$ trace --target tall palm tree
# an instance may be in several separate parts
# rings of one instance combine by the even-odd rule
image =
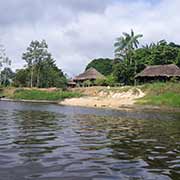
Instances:
[[[144,37],[142,36],[144,35],[140,34],[135,35],[134,31],[132,29],[130,34],[123,32],[123,36],[122,36],[118,38],[117,39],[114,45],[115,47],[115,58],[117,58],[121,60],[125,60],[126,59],[129,63],[127,64],[131,65],[132,63],[132,56],[134,52],[134,50],[138,48],[139,42],[139,38]],[[137,67],[137,63],[138,62],[134,61],[134,76],[136,75]],[[134,84],[136,84],[136,81],[134,81]]]
[[[127,39],[126,41],[125,37],[121,36],[122,37],[118,37],[114,45],[115,47],[115,57],[118,58],[123,59],[125,56],[127,52]]]
[[[117,38],[117,39],[114,45],[115,47],[115,57],[118,58],[123,58],[125,57],[130,53],[137,48],[138,48],[139,42],[138,38],[144,37],[142,36],[144,35],[140,34],[135,35],[134,31],[132,29],[130,34],[123,32],[123,36]]]

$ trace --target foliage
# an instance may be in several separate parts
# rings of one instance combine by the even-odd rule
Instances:
[[[30,86],[29,81],[30,77],[29,73],[30,75],[29,69],[18,69],[20,70],[16,70],[16,72],[13,84],[15,87],[26,87]]]
[[[100,86],[111,86],[111,87],[116,85],[117,81],[116,77],[112,75],[107,76],[105,79],[98,79],[95,81],[95,85]]]
[[[114,86],[117,82],[117,80],[115,76],[111,75],[108,75],[110,76],[107,76],[105,80],[106,84],[106,85],[110,86]]]
[[[95,59],[90,62],[86,67],[86,70],[92,67],[94,68],[102,74],[106,76],[111,74],[113,70],[112,67],[113,69],[113,61],[112,59],[104,58],[106,59],[100,58],[99,59]]]
[[[128,61],[124,60],[126,61],[120,62],[114,65],[113,70],[114,70],[113,72],[113,76],[116,77],[117,81],[122,84],[127,85],[133,84],[134,80],[134,66],[133,64],[129,65]]]
[[[89,87],[93,85],[93,84],[94,83],[89,80],[85,80],[87,81],[83,82],[83,86],[85,87]]]
[[[119,82],[126,84],[133,84],[133,83],[135,79],[135,75],[140,72],[148,65],[156,65],[175,64],[179,66],[180,66],[180,46],[173,43],[169,43],[169,45],[166,41],[162,40],[163,41],[160,41],[156,44],[153,43],[149,45],[144,46],[135,50],[129,56],[127,52],[127,59],[126,57],[122,60],[117,63],[113,66],[113,75],[117,77]],[[131,61],[128,60],[129,57],[131,57]]]
[[[127,59],[131,60],[131,57],[130,57],[134,49],[137,49],[139,44],[139,40],[137,40],[143,36],[144,35],[140,34],[135,35],[133,30],[132,29],[130,34],[124,32],[123,35],[123,36],[117,38],[117,39],[114,45],[115,47],[115,57],[118,58],[123,59],[121,60]]]
[[[114,86],[118,83],[122,85],[131,85],[136,83],[135,78],[136,74],[140,72],[148,65],[154,65],[175,64],[180,67],[180,45],[176,44],[172,42],[169,43],[164,40],[162,40],[156,43],[152,43],[138,48],[139,40],[142,36],[141,34],[135,34],[133,30],[131,30],[130,34],[124,32],[121,37],[117,38],[114,45],[115,49],[115,59],[104,58],[94,59],[87,65],[86,70],[92,67],[96,69],[101,73],[107,77],[106,79],[98,79],[94,82],[87,81],[82,84],[83,86],[100,85],[105,85]],[[65,88],[67,83],[66,77],[62,71],[56,66],[55,61],[52,57],[51,53],[48,52],[48,46],[45,40],[40,41],[42,42],[36,40],[31,42],[27,50],[22,57],[26,61],[26,65],[24,69],[16,70],[15,78],[12,71],[6,67],[2,73],[0,82],[4,85],[8,85],[13,78],[13,85],[17,87],[38,87],[42,88],[55,87]],[[6,56],[4,48],[0,45],[0,73],[2,65],[6,65],[11,62]],[[170,81],[176,81],[174,78]]]
[[[79,93],[75,92],[61,91],[63,90],[53,91],[51,92],[39,90],[33,89],[29,90],[21,89],[20,90],[16,90],[14,93],[13,98],[16,99],[34,100],[48,100],[53,101],[58,100],[62,100],[66,98],[80,97],[82,95]]]
[[[180,107],[180,84],[178,83],[174,83],[171,82],[167,83],[159,83],[147,84],[142,86],[141,89],[146,92],[146,96],[139,100],[138,104],[143,104],[154,105],[163,106]]]
[[[54,61],[50,59],[51,60],[47,60],[42,63],[41,67],[40,82],[39,87],[52,87],[65,88],[67,83],[67,80],[65,76],[61,70],[55,65]],[[48,72],[47,70],[48,68]]]
[[[100,78],[95,80],[95,85],[100,86],[106,86],[107,84],[106,83],[106,79]]]
[[[7,57],[4,46],[2,45],[0,45],[0,83],[2,86],[2,82],[4,86],[5,85],[7,84],[8,86],[9,81],[8,83],[8,79],[4,80],[6,79],[1,79],[2,78],[6,77],[1,74],[2,73],[2,69],[4,65],[6,69],[7,67],[5,66],[11,65],[11,60]]]
[[[48,47],[47,43],[43,40],[40,42],[36,40],[37,41],[32,41],[27,49],[27,51],[23,54],[22,58],[26,61],[27,65],[27,67],[25,70],[21,70],[17,73],[16,80],[15,84],[19,84],[19,86],[41,87],[45,88],[52,87],[65,87],[67,82],[66,78],[62,71],[56,65],[54,60],[51,55],[48,51]]]
[[[173,64],[178,64],[180,61],[180,48],[172,46],[172,43],[169,43],[169,45],[166,41],[162,40],[163,41],[160,41],[156,44],[152,44],[148,46],[148,45],[141,48],[137,50],[136,51],[133,57],[137,62],[138,60],[138,64],[143,65],[143,63],[146,65],[156,65]]]
[[[1,71],[1,85],[6,86],[10,85],[11,84],[14,77],[15,77],[15,73],[8,67],[6,67],[2,70],[4,71]]]
[[[47,50],[48,47],[45,41],[40,42],[36,40],[37,41],[32,41],[27,49],[28,50],[24,53],[23,54],[22,59],[24,59],[26,61],[27,65],[30,70],[31,74],[30,79],[30,86],[33,87],[34,85],[33,83],[34,73],[35,69],[37,72],[36,78],[37,80],[37,86],[38,88],[39,84],[40,69],[42,61],[47,60],[45,59],[51,58],[50,52],[49,54]]]
[[[137,40],[143,36],[144,35],[139,34],[135,35],[133,30],[132,29],[130,34],[126,33],[123,33],[123,36],[122,36],[118,38],[117,39],[114,45],[115,47],[115,57],[120,60],[119,64],[117,66],[117,64],[115,65],[113,74],[116,76],[121,83],[130,84],[135,80],[131,77],[133,76],[134,77],[137,71],[137,63],[135,58],[133,58],[133,57],[135,50],[136,49],[137,49],[139,44],[139,40]]]
[[[149,96],[143,99],[143,101],[141,101],[141,104],[148,104],[153,105],[164,106],[179,107],[180,107],[180,96],[179,92],[178,94],[170,92],[167,92],[158,96]]]

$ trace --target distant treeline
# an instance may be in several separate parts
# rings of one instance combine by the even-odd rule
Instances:
[[[180,45],[176,44],[172,42],[168,43],[168,42],[164,40],[139,47],[139,40],[143,36],[140,34],[135,34],[132,29],[130,34],[124,32],[121,37],[117,38],[114,45],[115,51],[115,55],[113,59],[105,58],[94,59],[87,65],[86,69],[93,67],[107,77],[106,83],[110,85],[116,84],[116,83],[132,85],[135,81],[135,75],[144,69],[148,65],[176,64],[180,67]],[[0,79],[0,84],[6,86],[10,84],[14,86],[21,87],[38,87],[42,88],[55,87],[65,88],[67,84],[67,78],[65,74],[57,66],[51,54],[48,50],[48,46],[45,40],[39,41],[36,40],[31,42],[27,48],[26,52],[23,53],[22,58],[26,63],[23,69],[19,69],[14,73],[10,68],[10,61],[6,56],[3,49],[0,49],[0,68],[4,67],[1,72]],[[102,82],[98,82],[101,84]]]
[[[6,85],[10,84],[17,87],[37,87],[41,88],[56,87],[64,88],[66,85],[67,80],[65,74],[56,66],[55,61],[52,57],[51,53],[48,52],[48,47],[47,43],[43,40],[40,42],[36,40],[31,42],[25,53],[23,53],[22,58],[26,63],[25,67],[22,69],[18,69],[14,74],[12,71],[9,67],[4,68],[4,69],[1,73],[1,84],[6,86]]]
[[[144,69],[146,66],[151,65],[175,64],[180,67],[180,45],[173,43],[174,42],[169,43],[164,40],[163,40],[156,43],[154,43],[130,50],[130,51],[126,50],[126,53],[122,56],[116,56],[115,59],[105,59],[101,58],[92,60],[87,66],[86,69],[93,67],[95,68],[104,75],[110,80],[111,80],[110,84],[117,83],[125,84],[127,85],[131,85],[134,83],[135,79],[135,75]]]

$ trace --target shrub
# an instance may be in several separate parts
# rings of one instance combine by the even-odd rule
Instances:
[[[33,90],[35,89],[31,90],[24,90],[20,89],[15,91],[12,98],[17,99],[34,100],[49,100],[53,101],[58,100],[62,100],[66,98],[80,97],[81,95],[81,94],[76,92],[62,91],[61,90],[57,91],[47,92],[49,91]]]
[[[115,86],[116,82],[117,82],[117,78],[115,76],[111,75],[110,75],[108,76],[107,76],[106,80],[106,84],[109,86]]]
[[[85,87],[89,87],[93,85],[93,83],[89,80],[85,80],[87,81],[83,82],[83,86]]]
[[[106,79],[96,79],[95,84],[95,85],[100,86],[106,86],[107,84],[106,83]]]

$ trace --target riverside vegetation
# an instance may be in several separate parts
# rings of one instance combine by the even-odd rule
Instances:
[[[32,89],[14,88],[5,88],[1,89],[1,96],[4,96],[11,99],[18,100],[40,100],[55,101],[59,101],[67,98],[71,98],[76,97],[76,98],[81,96],[81,94],[77,92],[66,91],[60,90],[62,89],[51,90],[51,91],[48,89]]]
[[[156,43],[153,43],[139,47],[139,39],[143,37],[141,34],[135,34],[133,30],[129,33],[131,34],[125,33],[117,39],[114,45],[115,49],[115,59],[103,58],[98,58],[91,61],[86,67],[86,69],[93,67],[103,74],[107,78],[102,80],[97,79],[93,85],[100,86],[104,86],[116,87],[110,89],[122,91],[122,88],[117,86],[123,86],[133,88],[132,85],[137,85],[146,95],[136,103],[144,105],[147,104],[162,106],[180,107],[179,97],[180,91],[180,87],[179,82],[172,83],[174,82],[146,84],[139,86],[135,79],[136,74],[143,70],[148,65],[154,65],[175,64],[180,68],[180,45],[162,40]],[[13,61],[8,58],[5,53],[5,49],[0,49],[0,82],[2,89],[1,96],[5,96],[9,98],[16,99],[39,100],[51,100],[55,101],[67,98],[78,97],[82,96],[80,92],[75,92],[67,91],[67,85],[68,77],[56,64],[56,62],[52,55],[48,50],[48,45],[45,40],[40,41],[36,40],[31,42],[26,51],[22,55],[22,59],[24,60],[25,64],[24,68],[16,70],[16,72],[11,71],[10,65]],[[49,91],[48,88],[51,88],[56,86],[57,90],[53,91]],[[92,85],[90,81],[89,81],[84,84],[91,87]],[[48,89],[43,91],[40,88]],[[107,89],[106,87],[101,88]]]
[[[68,91],[64,91],[60,89],[51,90],[49,89],[41,89],[33,88],[35,89],[25,88],[26,89],[20,88],[1,88],[0,95],[1,97],[4,96],[11,99],[18,100],[38,100],[57,101],[61,101],[68,98],[79,98],[83,96],[93,97],[96,91],[96,95],[102,91],[104,92],[123,93],[128,92],[126,91],[132,90],[136,93],[135,89],[137,88],[141,90],[141,91],[145,93],[145,96],[136,100],[134,105],[153,105],[161,107],[169,107],[180,108],[180,83],[169,82],[167,83],[159,83],[147,84],[134,87],[134,86],[112,87],[109,89],[106,87],[98,87],[100,86],[85,88],[75,88],[74,90]]]
[[[142,88],[143,91],[146,92],[146,96],[139,100],[138,103],[139,104],[144,105],[144,104],[161,106],[178,107],[180,107],[180,83],[175,83],[169,82],[167,83],[156,83],[143,85]]]
[[[72,100],[74,101],[68,100],[64,103],[66,104],[80,105],[86,105],[88,101],[88,106],[95,107],[93,106],[100,107],[112,107],[116,108],[130,105],[131,107],[148,105],[146,107],[158,106],[163,108],[180,108],[180,85],[179,83],[171,82],[164,83],[160,82],[156,82],[158,83],[140,85],[138,86],[131,86],[113,87],[109,88],[100,86],[92,87],[80,88],[76,88],[72,91],[78,92],[92,98],[88,98],[84,97],[83,99]],[[141,94],[143,93],[144,95]]]

